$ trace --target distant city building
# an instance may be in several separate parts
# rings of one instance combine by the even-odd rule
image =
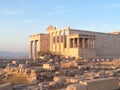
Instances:
[[[47,34],[38,34],[32,35],[29,37],[30,45],[30,59],[37,59],[38,57],[38,52],[45,52],[49,51],[54,54],[67,56],[79,58],[115,58],[120,57],[120,32],[106,33],[95,32],[89,31],[80,30],[72,29],[69,27],[58,29],[55,27],[51,25],[47,28]]]

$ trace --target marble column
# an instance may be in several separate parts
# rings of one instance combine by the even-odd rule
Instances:
[[[90,48],[90,39],[88,37],[87,43],[87,47]]]
[[[50,36],[51,40],[50,41],[50,51],[53,51],[53,33],[51,33]]]
[[[73,38],[73,48],[75,48],[75,38]]]
[[[94,39],[92,39],[92,47],[93,49],[95,44],[94,43]]]
[[[77,47],[79,48],[80,47],[79,36],[77,39]]]
[[[37,41],[34,41],[34,60],[36,60],[37,53],[36,50],[37,52],[36,48],[37,50],[36,45]]]
[[[71,44],[72,47],[70,48],[74,48],[73,44],[74,46],[73,42],[74,44],[73,38],[71,38],[71,42],[72,46]]]
[[[82,43],[82,48],[85,48],[85,38],[83,38]]]
[[[91,42],[92,42],[90,37],[89,40],[89,48],[92,48]]]
[[[65,43],[65,29],[63,32],[63,49],[64,51]]]
[[[59,33],[59,54],[61,51],[61,30]]]
[[[34,58],[32,56],[32,41],[30,41],[30,50],[29,59],[30,59]]]
[[[57,32],[55,32],[55,54],[57,51]]]

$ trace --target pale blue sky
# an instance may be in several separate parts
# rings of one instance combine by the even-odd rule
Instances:
[[[94,31],[101,32],[106,32],[119,31],[120,29],[120,0],[0,0],[0,51],[5,51],[24,52],[28,52],[29,50],[29,44],[28,37],[29,35],[44,32],[47,26],[52,25],[56,26],[58,28],[69,26],[69,27],[77,29],[81,29]]]

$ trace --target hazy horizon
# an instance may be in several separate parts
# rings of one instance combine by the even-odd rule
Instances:
[[[103,32],[108,32],[119,31],[120,29],[120,11],[119,13],[120,7],[120,1],[118,0],[74,0],[76,1],[70,0],[54,0],[56,1],[48,0],[0,0],[0,51],[21,52],[29,52],[29,36],[32,34],[47,32],[46,31],[47,26],[52,25],[58,27],[56,28],[60,28],[68,26],[72,28],[92,31]]]

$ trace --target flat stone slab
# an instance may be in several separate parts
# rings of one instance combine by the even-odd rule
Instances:
[[[111,78],[106,78],[96,79],[90,80],[83,82],[81,82],[79,83],[87,86],[87,90],[115,90],[119,88],[119,79],[115,77],[109,77]]]
[[[12,84],[10,83],[4,83],[6,84],[1,84],[0,86],[0,90],[13,90]]]

